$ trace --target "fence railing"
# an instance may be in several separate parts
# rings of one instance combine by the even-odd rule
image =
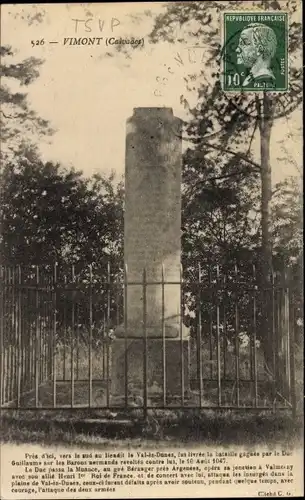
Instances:
[[[296,317],[287,273],[272,273],[269,283],[262,285],[254,266],[249,270],[199,267],[181,275],[177,281],[167,282],[162,271],[159,281],[149,281],[144,270],[142,280],[130,282],[127,268],[120,276],[112,274],[109,266],[106,273],[100,273],[91,266],[77,270],[73,265],[69,273],[55,266],[1,268],[1,307],[0,318],[1,340],[1,407],[30,409],[83,408],[176,408],[295,409],[294,332]],[[120,329],[127,344],[130,334],[126,327],[128,321],[126,304],[131,286],[142,289],[142,297],[146,297],[150,287],[161,288],[161,313],[158,319],[160,332],[157,340],[144,333],[137,341],[143,342],[144,369],[140,370],[137,387],[130,375],[133,371],[126,353],[124,396],[121,401],[112,394],[112,384],[114,376],[113,355],[117,340],[116,332]],[[167,354],[174,344],[166,335],[165,300],[164,288],[176,285],[181,287],[180,323],[190,330],[187,351],[182,337],[175,356],[181,358],[181,362],[172,363]],[[169,388],[170,370],[178,370],[180,374],[176,392]],[[142,328],[146,323],[148,303],[146,299],[141,306],[143,310]],[[153,370],[151,357],[154,349],[160,358]],[[154,380],[149,380],[149,372],[154,372]]]

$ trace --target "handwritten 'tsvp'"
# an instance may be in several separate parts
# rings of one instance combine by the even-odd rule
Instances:
[[[105,28],[110,28],[111,32],[121,24],[117,18],[111,18],[111,20],[96,19],[92,18],[85,19],[71,19],[74,24],[75,33],[78,33],[79,31],[92,32],[92,30],[95,26],[101,32],[103,32]]]

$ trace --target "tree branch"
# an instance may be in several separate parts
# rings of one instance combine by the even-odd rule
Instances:
[[[250,154],[250,152],[253,140],[258,124],[258,117],[256,117],[256,118],[253,130],[249,144],[247,154]]]
[[[241,172],[236,172],[229,174],[218,176],[213,177],[209,177],[205,179],[197,181],[190,189],[186,191],[186,194],[189,195],[193,192],[194,188],[199,185],[204,184],[210,181],[223,179],[241,175],[246,173],[243,171],[239,171]]]
[[[233,151],[227,148],[222,148],[219,146],[214,145],[210,144],[204,144],[204,146],[221,152],[230,154],[234,156],[238,156],[239,158],[253,166],[257,171],[261,171],[261,166],[257,163],[252,160],[250,160],[247,156],[235,151]],[[203,152],[195,152],[197,153],[199,157],[205,157],[205,153]]]
[[[278,192],[281,190],[281,186],[277,188],[272,191],[271,196],[273,196]]]
[[[6,118],[9,119],[13,119],[17,117],[7,115],[2,111],[4,110],[0,110],[1,114]]]

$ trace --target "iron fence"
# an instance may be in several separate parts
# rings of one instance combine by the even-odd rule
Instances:
[[[182,269],[178,281],[167,281],[162,271],[159,281],[149,281],[144,269],[141,281],[130,281],[127,268],[121,275],[111,273],[110,266],[105,274],[90,266],[78,269],[75,265],[68,270],[53,266],[2,267],[1,272],[1,310],[0,317],[1,339],[1,409],[61,409],[70,408],[123,409],[178,408],[246,409],[266,410],[285,409],[296,410],[294,349],[295,308],[287,273],[271,273],[269,284],[263,287],[254,266],[246,272],[234,266],[231,270],[219,267],[201,268],[183,274]],[[141,325],[143,335],[137,340],[143,343],[143,366],[138,387],[133,387],[129,379],[130,367],[127,354],[124,360],[124,394],[122,400],[114,399],[111,388],[113,373],[113,350],[117,341],[116,331],[123,328],[126,345],[129,340],[127,329],[127,307],[128,293],[131,286],[141,287],[143,318]],[[166,337],[164,287],[177,284],[181,289],[180,312],[180,329],[175,357],[180,358],[174,365],[180,372],[176,391],[168,392],[168,364],[173,362],[167,356],[171,340]],[[160,320],[158,384],[149,382],[150,354],[155,339],[149,337],[146,321],[149,304],[147,292],[151,286],[161,288],[162,299]],[[189,340],[185,351],[185,340],[182,336],[182,324],[189,328]]]

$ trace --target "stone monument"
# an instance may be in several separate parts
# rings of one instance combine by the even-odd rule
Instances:
[[[125,314],[125,321],[115,332],[116,339],[112,348],[111,393],[116,396],[123,395],[126,387],[126,374],[128,386],[136,386],[143,389],[143,377],[146,377],[148,396],[153,386],[163,388],[165,384],[167,394],[178,395],[184,390],[188,392],[189,350],[189,337],[187,328],[182,324],[181,307],[181,181],[182,159],[181,121],[173,115],[172,109],[168,108],[135,108],[133,116],[127,120],[125,182],[124,256],[126,273]],[[146,339],[147,355],[143,353]]]

